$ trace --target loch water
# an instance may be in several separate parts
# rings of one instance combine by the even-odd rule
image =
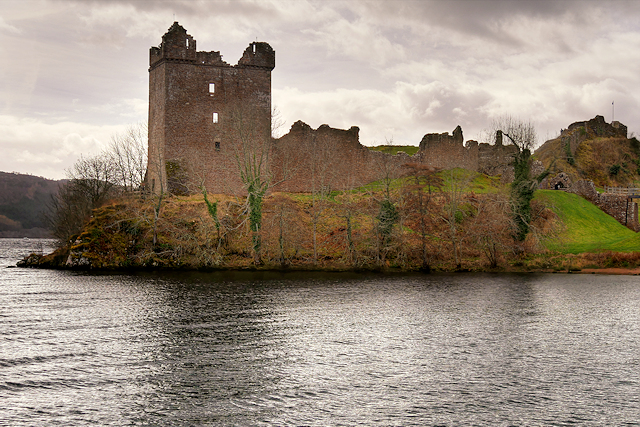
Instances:
[[[539,426],[609,426],[640,425],[640,277],[630,276],[547,274],[461,274],[409,275],[215,272],[211,273],[161,273],[113,274],[7,268],[30,251],[49,250],[51,241],[0,239],[0,426]]]

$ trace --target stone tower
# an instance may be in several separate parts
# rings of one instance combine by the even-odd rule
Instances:
[[[185,193],[198,191],[198,187],[204,185],[209,193],[227,193],[241,191],[242,185],[238,173],[236,159],[244,136],[268,142],[271,134],[271,72],[275,66],[275,52],[268,43],[254,42],[247,47],[237,65],[233,66],[223,61],[219,51],[202,52],[196,51],[196,40],[175,21],[162,38],[162,44],[150,49],[149,88],[149,156],[146,183],[148,189],[155,193],[164,192]]]

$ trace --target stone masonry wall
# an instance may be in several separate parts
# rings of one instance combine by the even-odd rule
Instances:
[[[394,178],[402,175],[407,164],[416,163],[436,168],[447,169],[459,167],[484,173],[513,175],[511,162],[515,147],[484,144],[479,145],[474,141],[468,141],[466,147],[463,143],[462,130],[459,126],[452,133],[428,134],[423,137],[418,152],[412,157],[403,152],[393,155],[371,150],[359,143],[358,136],[359,130],[356,126],[348,130],[335,129],[323,124],[316,131],[304,122],[299,121],[294,123],[289,133],[274,141],[270,163],[277,191],[305,192],[326,189],[334,190],[351,188],[381,179],[387,174]]]
[[[335,129],[323,124],[316,131],[302,121],[294,123],[289,133],[274,141],[273,145],[271,165],[274,181],[279,184],[275,189],[279,191],[304,192],[327,190],[343,190],[360,186],[379,179],[387,172],[394,177],[400,176],[402,166],[410,161],[410,157],[403,152],[393,156],[384,153],[373,151],[360,144],[358,137],[359,130],[356,126],[346,130]]]
[[[219,52],[197,52],[195,40],[176,21],[163,37],[160,46],[150,48],[149,89],[149,160],[146,184],[151,191],[194,192],[203,185],[212,193],[236,192],[242,187],[237,169],[236,156],[242,145],[250,140],[269,142],[271,129],[271,71],[275,65],[275,52],[267,43],[259,42],[250,43],[236,66],[232,66],[223,61]]]
[[[478,150],[476,145],[471,149],[464,146],[462,127],[457,126],[451,135],[447,133],[435,134],[427,134],[422,138],[417,155],[421,163],[437,168],[448,169],[454,167],[458,167],[473,170],[478,170]]]
[[[604,212],[616,219],[620,223],[635,231],[640,231],[640,225],[638,219],[638,206],[634,199],[628,200],[627,196],[603,193],[598,193],[592,180],[579,180],[571,185],[566,191],[579,195],[597,206]]]

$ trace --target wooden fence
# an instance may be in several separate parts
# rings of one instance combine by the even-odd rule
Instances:
[[[616,187],[604,186],[604,193],[613,194],[630,197],[640,197],[640,188],[620,187]]]

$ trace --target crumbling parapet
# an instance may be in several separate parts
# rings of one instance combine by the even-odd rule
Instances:
[[[421,141],[419,145],[419,150],[427,150],[431,147],[436,146],[440,146],[443,144],[447,143],[455,145],[463,146],[463,135],[462,128],[458,125],[454,130],[451,136],[448,132],[437,134],[439,133],[435,133],[425,134]]]
[[[437,168],[448,169],[458,167],[476,171],[478,170],[478,148],[477,144],[472,144],[464,145],[463,131],[461,127],[457,126],[451,134],[447,133],[433,133],[424,135],[419,145],[419,149],[415,156],[419,162],[431,167]]]
[[[359,128],[355,126],[345,130],[333,128],[325,124],[315,129],[301,121],[296,121],[288,133],[273,141],[270,156],[270,169],[273,174],[273,182],[279,182],[276,191],[306,192],[315,191],[319,188],[343,190],[363,185],[381,178],[378,168],[381,158],[385,163],[388,157],[393,165],[400,165],[409,156],[394,156],[369,150],[359,142]]]
[[[478,144],[478,164],[477,171],[491,176],[501,175],[504,182],[511,182],[513,179],[513,160],[514,156],[517,152],[517,147],[512,144],[506,145],[492,145],[485,143]]]
[[[614,121],[610,123],[606,122],[603,116],[597,115],[593,119],[586,121],[574,122],[566,129],[561,130],[560,138],[564,149],[570,152],[571,156],[575,156],[577,150],[579,146],[583,141],[597,137],[603,137],[610,138],[612,137],[627,138],[627,127],[618,121]]]
[[[564,133],[583,128],[585,133],[598,137],[618,137],[627,138],[627,127],[621,123],[617,121],[610,123],[605,122],[604,116],[598,115],[591,120],[572,123]]]
[[[274,69],[275,65],[275,52],[269,44],[264,42],[252,42],[245,50],[242,57],[237,64],[240,66],[255,67],[259,67],[267,69],[270,71]]]

